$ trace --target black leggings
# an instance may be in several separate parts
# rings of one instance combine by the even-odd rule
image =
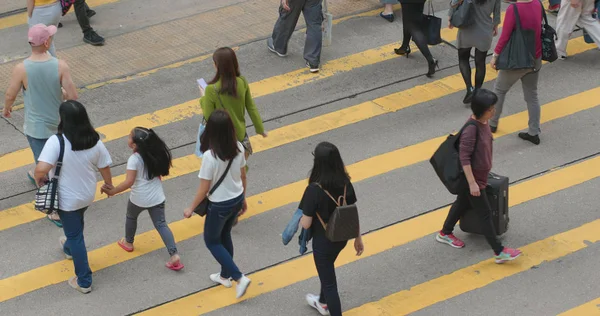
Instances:
[[[427,44],[427,39],[423,29],[424,27],[423,12],[425,1],[412,2],[407,2],[401,1],[402,9],[403,37],[402,48],[409,48],[410,40],[412,39],[429,63],[433,63],[433,58]]]
[[[468,90],[469,89],[473,88],[471,77],[470,54],[472,48],[459,48],[458,51],[459,64],[459,68],[466,86]],[[482,87],[485,78],[486,72],[486,63],[487,51],[483,52],[475,48],[475,66],[476,70],[475,79],[475,89],[478,89]]]

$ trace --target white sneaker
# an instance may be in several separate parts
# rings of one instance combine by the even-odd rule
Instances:
[[[73,288],[84,294],[87,294],[91,292],[91,287],[85,288],[80,287],[77,282],[77,277],[75,276],[73,277],[72,277],[68,280],[68,284]]]
[[[237,292],[236,298],[238,299],[245,295],[247,289],[251,282],[251,280],[244,275],[242,275],[241,279],[237,281],[236,294]]]
[[[230,288],[232,285],[231,281],[228,279],[222,279],[220,275],[220,273],[210,274],[210,279],[214,282],[222,285],[227,288]]]
[[[327,306],[324,306],[319,302],[320,296],[315,295],[311,294],[307,294],[306,297],[307,304],[314,308],[322,315],[330,315]]]
[[[64,245],[67,239],[66,236],[62,236],[59,238],[59,242],[61,246],[61,250],[63,253],[66,259],[71,260],[72,260],[72,256],[65,253],[64,250]]]

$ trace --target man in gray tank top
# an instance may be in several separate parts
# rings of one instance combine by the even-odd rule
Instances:
[[[52,56],[48,52],[54,36],[57,30],[55,26],[46,26],[38,23],[30,28],[28,34],[28,40],[31,46],[32,52],[31,56],[15,66],[5,97],[5,103],[3,113],[4,117],[10,118],[13,105],[20,89],[22,89],[24,101],[24,119],[23,132],[26,136],[33,154],[34,161],[37,165],[38,157],[42,150],[47,139],[56,133],[59,122],[59,116],[58,109],[63,100],[74,100],[78,97],[76,88],[72,80],[67,63]],[[32,169],[27,174],[34,183]]]

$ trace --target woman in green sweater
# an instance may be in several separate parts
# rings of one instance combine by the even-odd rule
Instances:
[[[261,135],[267,138],[267,134],[264,129],[262,120],[251,95],[248,83],[245,78],[241,76],[237,59],[235,52],[230,47],[223,47],[216,50],[213,55],[213,59],[217,72],[215,76],[209,83],[205,92],[200,86],[200,93],[201,97],[200,102],[204,117],[207,120],[215,109],[223,108],[229,113],[234,125],[237,139],[241,142],[245,149],[246,158],[253,153],[246,130],[245,112],[247,111],[254,125],[256,133]]]

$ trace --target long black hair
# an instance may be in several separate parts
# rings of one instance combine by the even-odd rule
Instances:
[[[212,112],[207,122],[206,127],[200,138],[201,144],[200,151],[203,153],[210,149],[212,152],[214,157],[217,158],[217,157],[223,161],[227,161],[235,158],[240,151],[238,147],[236,135],[232,120],[227,112],[221,109],[218,109]]]
[[[341,189],[350,182],[350,177],[347,172],[345,166],[338,149],[334,144],[327,142],[321,142],[316,147],[313,154],[314,156],[314,164],[309,177],[309,183],[318,183],[326,190]]]
[[[221,82],[221,86],[220,91],[215,91],[218,93],[225,93],[237,98],[237,78],[241,75],[237,58],[234,50],[228,47],[221,47],[214,52],[213,59],[217,69],[215,76],[208,84],[214,84],[220,80]]]
[[[169,175],[169,171],[172,164],[172,158],[170,150],[165,143],[153,130],[142,127],[135,127],[132,131],[132,138],[133,142],[136,146],[136,152],[141,156],[145,166],[145,175],[148,180],[151,180],[156,177],[165,176]]]
[[[60,105],[59,110],[60,122],[58,126],[58,132],[63,134],[68,139],[71,144],[73,151],[77,151],[86,150],[94,147],[100,139],[99,135],[95,130],[90,121],[86,109],[80,102],[72,100],[67,100]]]

